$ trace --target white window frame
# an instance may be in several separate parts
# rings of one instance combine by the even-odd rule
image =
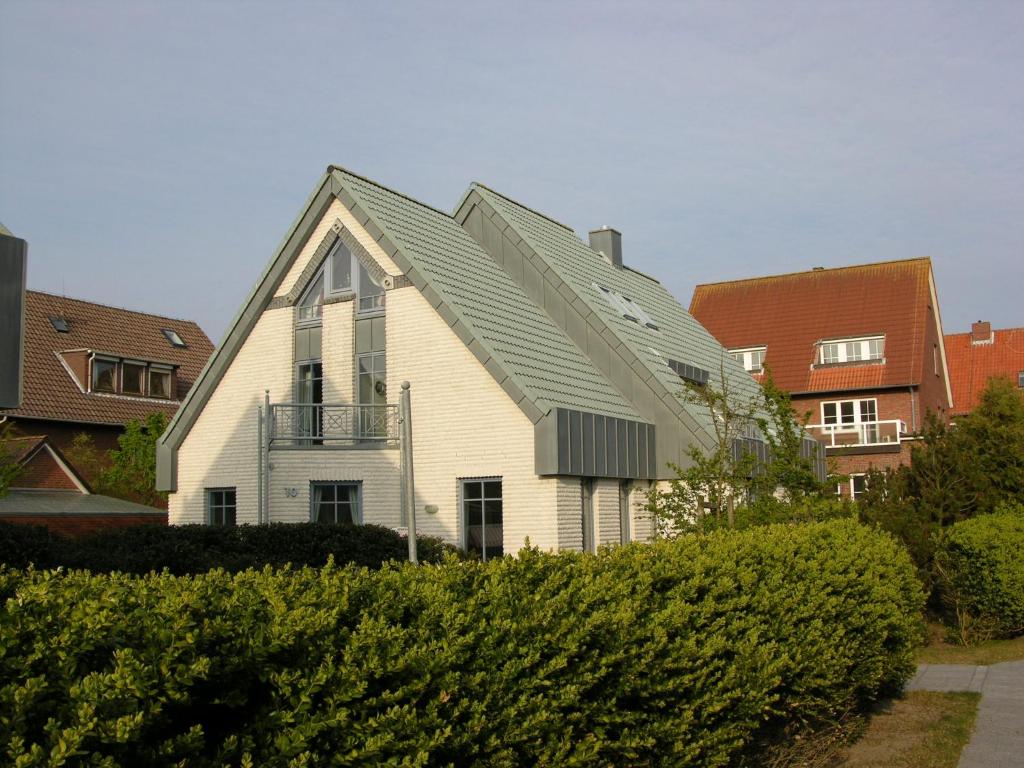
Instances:
[[[877,398],[851,399],[820,402],[821,425],[826,428],[834,427],[836,431],[855,431],[859,425],[879,422]],[[844,422],[842,416],[842,407],[843,403],[853,403],[853,421]],[[862,419],[862,403],[873,403],[873,407],[875,418],[871,420]],[[825,410],[826,405],[836,405],[836,421],[830,424],[826,419]]]
[[[867,473],[854,473],[849,476],[849,481],[850,498],[856,502],[867,490]],[[858,495],[855,489],[855,481],[860,478],[864,478],[864,487]]]
[[[121,360],[120,371],[120,385],[119,392],[127,396],[134,397],[147,397],[149,380],[149,366],[146,362],[128,359]],[[140,392],[130,392],[125,389],[125,384],[124,380],[126,368],[130,366],[142,369]]]
[[[728,350],[729,354],[735,359],[743,365],[744,369],[751,373],[761,373],[764,369],[764,361],[766,357],[767,349],[766,345],[751,347],[732,349]],[[759,353],[760,357],[758,365],[755,368],[753,362],[755,353]]]
[[[862,337],[820,340],[818,344],[817,360],[819,365],[832,365],[848,363],[862,363],[885,362],[885,335],[880,335]],[[880,347],[876,354],[871,351],[874,342],[880,342]],[[827,347],[835,346],[835,354],[826,356]]]
[[[173,368],[160,365],[151,365],[147,366],[146,383],[146,389],[149,397],[164,400],[174,400],[176,393],[172,391],[174,384]],[[168,392],[166,396],[160,395],[154,395],[152,392],[152,377],[154,374],[167,375]]]
[[[119,394],[120,370],[119,359],[102,355],[93,355],[90,361],[89,374],[89,391],[102,394]],[[113,365],[113,372],[112,387],[110,391],[95,388],[96,375],[95,372],[95,364],[98,362],[107,363]]]

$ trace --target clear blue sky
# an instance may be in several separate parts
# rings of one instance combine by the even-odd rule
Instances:
[[[999,326],[1024,326],[1024,2],[878,3],[316,2],[66,2],[0,0],[0,222],[30,243],[29,287],[198,321],[217,342],[325,167],[336,162],[449,211],[471,180],[479,180],[584,232],[607,223],[622,230],[625,261],[661,279],[687,305],[696,283],[929,254],[934,261],[945,331],[966,330],[973,319],[989,319]]]

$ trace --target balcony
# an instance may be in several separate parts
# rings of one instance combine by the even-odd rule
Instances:
[[[397,447],[399,439],[399,413],[397,405],[361,405],[281,403],[270,405],[268,426],[268,448],[300,448],[323,447],[344,448]]]
[[[824,424],[806,425],[804,429],[828,449],[877,449],[883,451],[898,451],[901,440],[907,435],[906,423],[901,420],[884,420],[842,424]]]

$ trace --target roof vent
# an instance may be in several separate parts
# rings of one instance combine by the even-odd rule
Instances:
[[[622,258],[621,233],[614,229],[604,225],[602,228],[589,232],[589,244],[592,250],[597,251],[611,264],[617,268],[622,268]]]
[[[49,321],[55,330],[60,333],[68,333],[70,329],[68,320],[62,316],[49,316]]]

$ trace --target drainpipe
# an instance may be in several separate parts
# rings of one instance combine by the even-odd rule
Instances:
[[[409,381],[402,381],[399,408],[400,436],[400,443],[402,459],[403,475],[402,489],[404,493],[403,504],[407,517],[407,525],[409,560],[412,564],[418,563],[416,523],[415,514],[415,500],[412,443],[411,404],[410,385]]]
[[[910,396],[911,412],[911,422],[912,420],[911,430],[913,434],[917,434],[918,428],[916,406],[913,387],[909,387],[908,390]]]
[[[270,403],[269,390],[265,390],[264,415],[265,424],[262,430],[262,440],[263,464],[261,492],[263,496],[263,524],[270,524],[270,459],[269,455],[273,425],[273,416]]]
[[[257,476],[257,525],[262,524],[263,520],[263,495],[262,491],[263,485],[263,423],[264,417],[262,407],[257,407],[257,445],[258,453]]]

